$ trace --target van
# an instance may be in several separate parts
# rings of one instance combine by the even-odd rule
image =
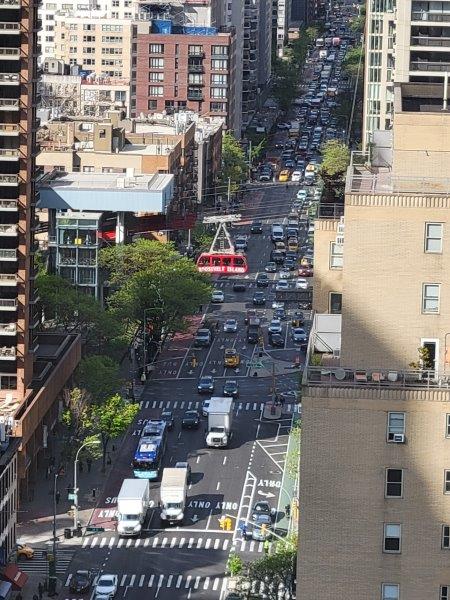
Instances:
[[[271,234],[271,238],[272,242],[283,241],[284,241],[284,228],[280,225],[272,225]]]

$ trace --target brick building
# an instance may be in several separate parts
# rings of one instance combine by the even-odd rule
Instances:
[[[224,30],[211,27],[168,27],[169,33],[159,33],[154,23],[143,22],[135,25],[136,63],[133,73],[135,84],[135,106],[132,111],[136,116],[165,111],[169,113],[185,109],[191,110],[203,116],[223,117],[228,128],[233,130],[235,119],[235,95],[234,88],[235,66],[235,37],[233,29]]]

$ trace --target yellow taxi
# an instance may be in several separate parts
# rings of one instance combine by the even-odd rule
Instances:
[[[288,250],[290,251],[297,252],[299,248],[298,243],[298,239],[292,237],[288,239]]]
[[[18,543],[16,553],[17,551],[17,559],[23,558],[28,559],[32,559],[34,555],[34,550],[30,546],[26,544]]]
[[[238,366],[240,363],[240,357],[236,350],[234,349],[225,349],[224,356],[224,363],[225,367],[229,367],[233,368]]]
[[[288,182],[290,179],[290,171],[288,170],[282,170],[279,175],[279,181],[282,182]]]

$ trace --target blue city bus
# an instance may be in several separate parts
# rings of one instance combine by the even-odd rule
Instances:
[[[162,466],[163,458],[166,446],[167,434],[167,425],[165,421],[149,421],[143,430],[142,435],[135,452],[132,464],[135,477],[153,480],[158,479]]]

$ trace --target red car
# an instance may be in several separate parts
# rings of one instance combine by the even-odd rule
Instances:
[[[307,265],[301,265],[298,270],[299,277],[300,276],[305,277],[309,277],[313,276],[313,269],[311,266]]]

